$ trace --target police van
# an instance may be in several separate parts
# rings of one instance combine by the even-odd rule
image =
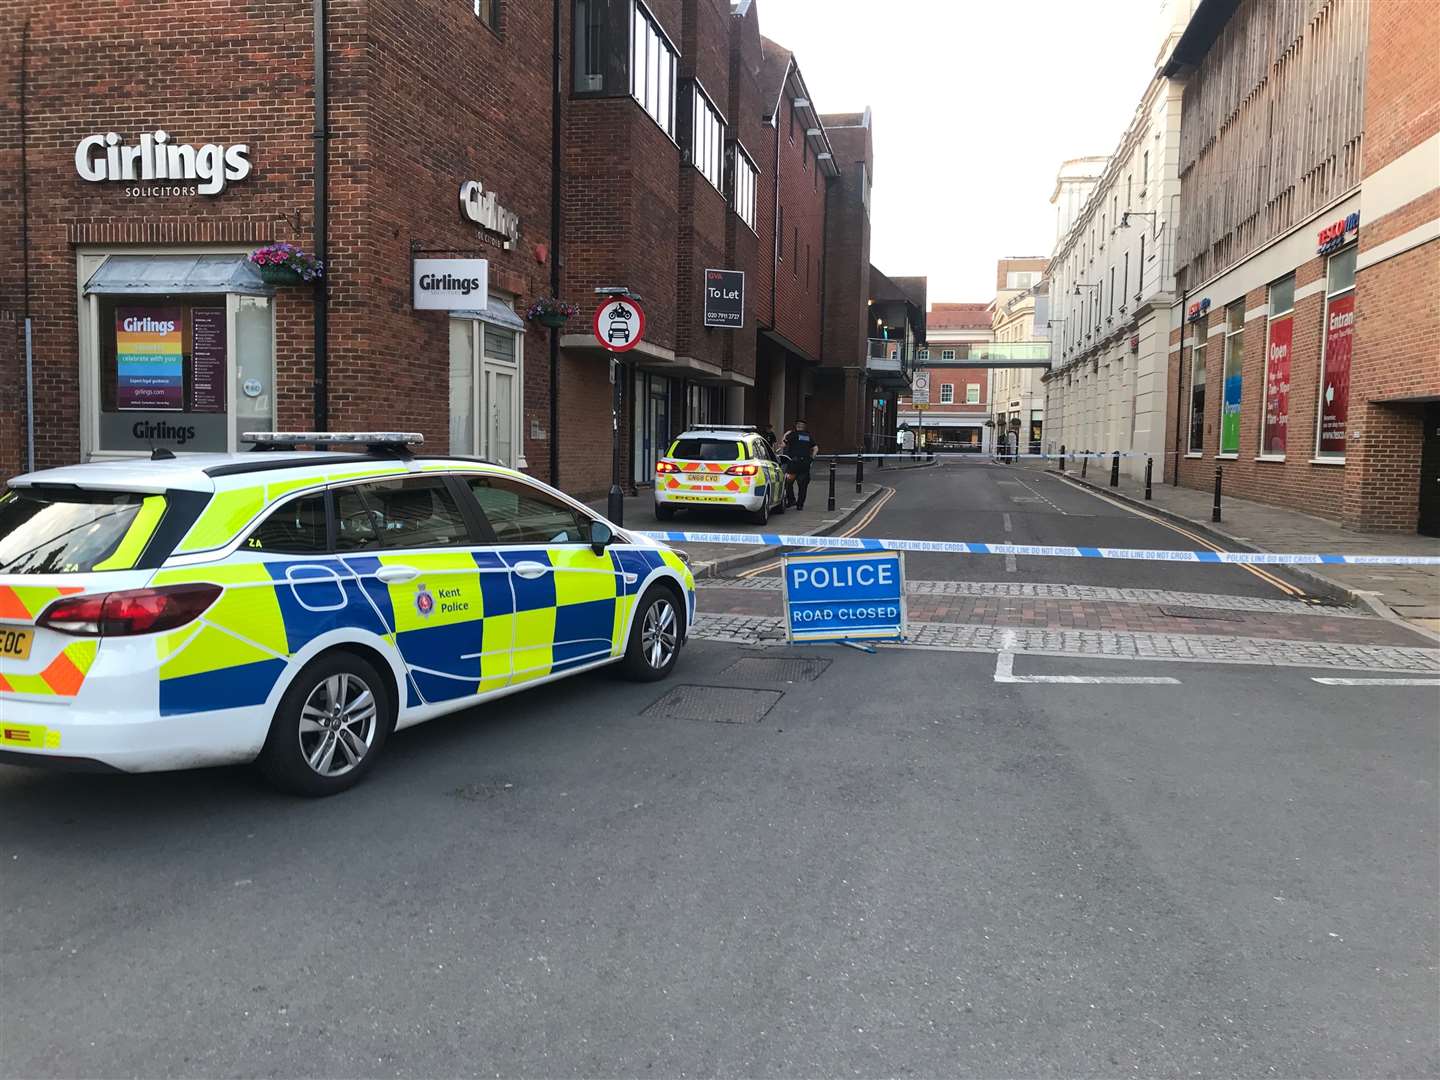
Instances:
[[[755,523],[766,524],[771,513],[784,513],[783,480],[780,464],[769,444],[753,425],[714,425],[685,431],[671,443],[667,454],[657,461],[654,488],[655,517],[660,521],[672,519],[676,510],[688,507],[731,507],[744,511]]]
[[[0,762],[134,772],[253,762],[277,785],[310,796],[345,790],[370,770],[392,731],[532,686],[612,663],[635,680],[659,680],[671,672],[695,613],[694,579],[683,556],[659,543],[626,533],[560,492],[512,470],[474,459],[420,456],[421,436],[401,433],[248,433],[259,452],[175,456],[161,449],[154,460],[93,463],[35,472],[11,480],[0,502]]]

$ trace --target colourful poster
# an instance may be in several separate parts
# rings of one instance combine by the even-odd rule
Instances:
[[[1220,444],[1219,453],[1238,453],[1240,441],[1240,413],[1242,394],[1242,352],[1239,335],[1228,340],[1223,375]]]
[[[184,403],[182,312],[177,306],[116,308],[117,408],[121,410],[183,411]]]
[[[1324,368],[1321,390],[1319,452],[1323,454],[1344,455],[1346,451],[1346,430],[1348,414],[1350,367],[1355,314],[1355,292],[1351,292],[1330,301],[1327,308],[1325,329]]]
[[[1270,322],[1267,343],[1266,383],[1263,409],[1261,451],[1263,455],[1284,456],[1286,452],[1288,424],[1288,399],[1290,376],[1291,349],[1293,336],[1293,317],[1287,316]]]
[[[191,412],[220,413],[226,411],[227,352],[227,321],[225,308],[197,308],[192,310],[191,361]]]

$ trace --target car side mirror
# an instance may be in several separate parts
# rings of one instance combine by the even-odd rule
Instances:
[[[603,554],[605,550],[615,539],[613,531],[609,524],[601,521],[593,521],[590,530],[590,542],[592,550],[597,556]]]

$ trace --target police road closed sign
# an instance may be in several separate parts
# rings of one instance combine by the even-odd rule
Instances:
[[[597,309],[594,318],[594,333],[601,346],[613,352],[627,351],[637,346],[643,337],[645,321],[643,310],[634,301],[621,297],[614,297]]]
[[[793,642],[871,639],[897,639],[903,636],[906,621],[903,558],[899,552],[865,552],[849,554],[790,555],[783,560],[788,640]]]

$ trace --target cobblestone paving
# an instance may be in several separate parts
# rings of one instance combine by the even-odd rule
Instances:
[[[999,627],[949,623],[912,622],[907,643],[883,647],[915,648],[984,653],[1008,650],[1018,654],[1293,667],[1331,668],[1336,670],[1440,673],[1440,649],[1349,644],[1250,637]],[[691,632],[697,638],[749,645],[773,644],[784,639],[784,620],[772,615],[700,614]]]
[[[1283,614],[1322,615],[1329,617],[1375,618],[1369,613],[1339,606],[1291,600],[1146,589],[1136,589],[1058,584],[1014,582],[924,581],[907,581],[907,595],[924,596],[1066,600],[1106,603],[1127,603]],[[778,576],[758,576],[747,578],[717,578],[700,582],[701,587],[767,592],[781,592],[782,582]]]

